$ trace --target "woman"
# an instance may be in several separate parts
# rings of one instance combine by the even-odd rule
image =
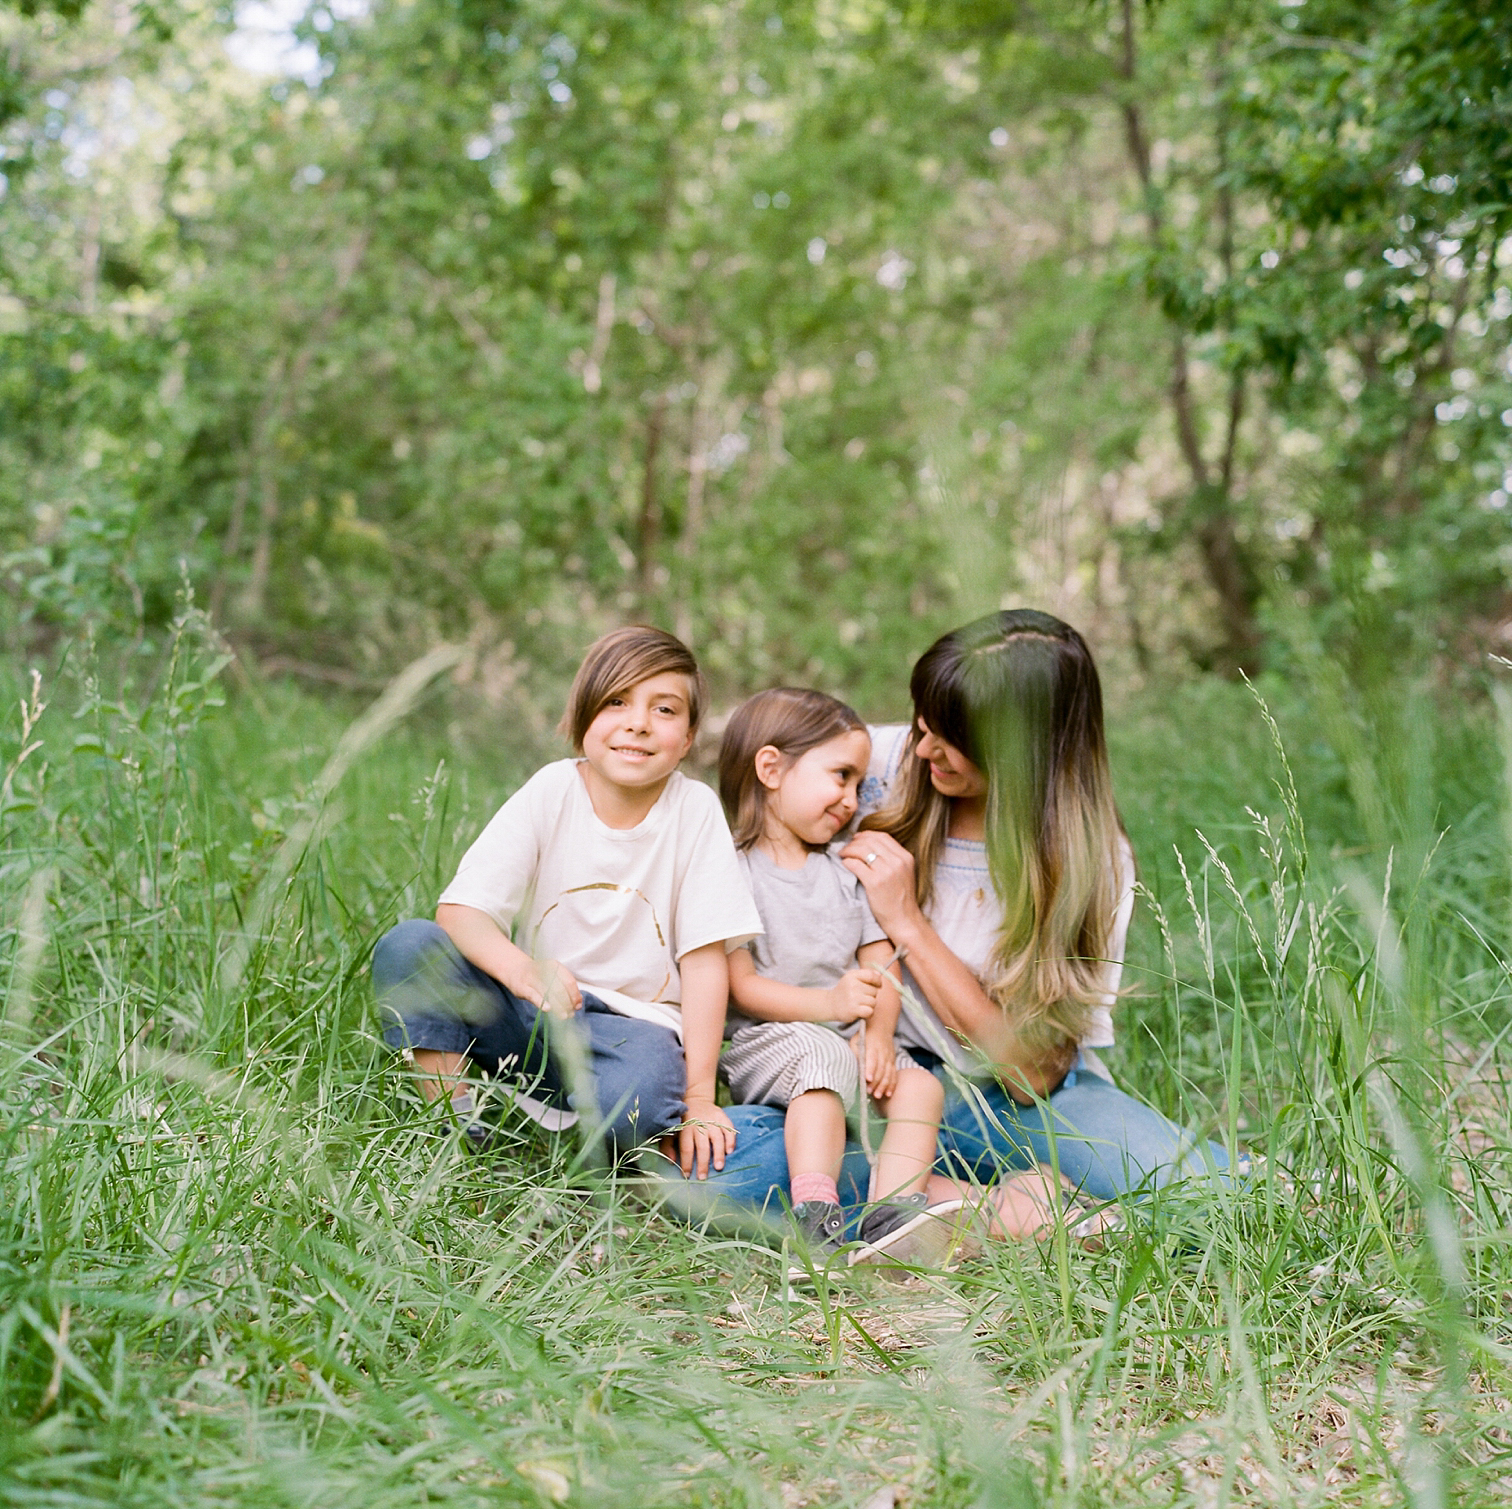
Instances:
[[[875,730],[873,759],[861,797],[869,812],[841,857],[864,886],[874,914],[895,946],[906,950],[908,982],[921,1009],[907,1008],[896,1037],[916,1059],[941,1069],[947,1093],[937,1170],[983,1183],[1038,1163],[1054,1167],[1084,1194],[1100,1200],[1229,1167],[1221,1147],[1192,1137],[1115,1086],[1096,1050],[1110,1046],[1134,883],[1133,857],[1112,799],[1097,671],[1082,636],[1058,619],[1030,609],[991,614],[943,637],[920,658],[910,679],[915,717],[911,727]],[[743,1107],[736,1154],[718,1185],[726,1197],[763,1203],[784,1185],[779,1118]],[[930,1193],[940,1200],[954,1193],[946,1177],[937,1177]],[[855,1194],[865,1173],[852,1162]]]

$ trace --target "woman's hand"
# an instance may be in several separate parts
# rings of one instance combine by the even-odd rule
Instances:
[[[912,854],[888,834],[867,831],[858,834],[840,853],[841,860],[862,883],[875,918],[895,944],[901,943],[899,933],[923,918],[917,903],[915,883],[915,862]]]
[[[689,1098],[683,1123],[676,1130],[678,1161],[684,1178],[693,1173],[701,1180],[707,1178],[711,1163],[715,1171],[722,1170],[727,1155],[735,1149],[736,1129],[725,1111],[712,1101]]]

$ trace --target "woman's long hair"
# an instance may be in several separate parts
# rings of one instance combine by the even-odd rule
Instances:
[[[949,823],[950,801],[932,788],[927,762],[915,757],[921,722],[934,734],[967,755],[987,777],[986,846],[989,871],[1004,914],[986,988],[1021,1032],[1050,1041],[1082,1037],[1091,1007],[1104,999],[1103,973],[1119,899],[1117,857],[1123,830],[1113,799],[1105,740],[1099,678],[1088,647],[1074,628],[1047,614],[1021,608],[989,615],[940,638],[917,662],[910,683],[915,715],[887,807],[867,817],[861,828],[888,832],[915,855],[919,902],[928,904]]]

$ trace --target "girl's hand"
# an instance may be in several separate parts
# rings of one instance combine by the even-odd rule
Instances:
[[[880,971],[867,968],[849,970],[827,993],[829,1010],[825,1019],[843,1024],[869,1018],[873,1014],[883,979]]]
[[[895,944],[899,942],[898,932],[920,917],[915,886],[915,863],[913,855],[888,834],[868,831],[860,833],[840,852],[841,861],[863,883],[873,915]]]
[[[572,1016],[582,1005],[581,990],[574,976],[562,965],[555,960],[538,961],[531,959],[521,971],[517,980],[504,982],[512,992],[553,1016],[564,1019]]]
[[[867,1091],[874,1101],[887,1101],[896,1089],[898,1077],[895,1043],[892,1034],[868,1029],[866,1036],[865,1056],[860,1065]],[[859,1033],[850,1042],[859,1049]]]
[[[711,1162],[715,1171],[722,1170],[727,1155],[735,1149],[736,1129],[725,1111],[710,1100],[689,1099],[683,1124],[675,1131],[679,1165],[685,1178],[695,1171],[699,1180],[706,1179]]]

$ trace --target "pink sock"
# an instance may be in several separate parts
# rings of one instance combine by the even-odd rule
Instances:
[[[812,1200],[830,1204],[839,1204],[836,1179],[822,1174],[808,1173],[794,1175],[791,1179],[791,1192],[792,1202],[795,1206]]]

